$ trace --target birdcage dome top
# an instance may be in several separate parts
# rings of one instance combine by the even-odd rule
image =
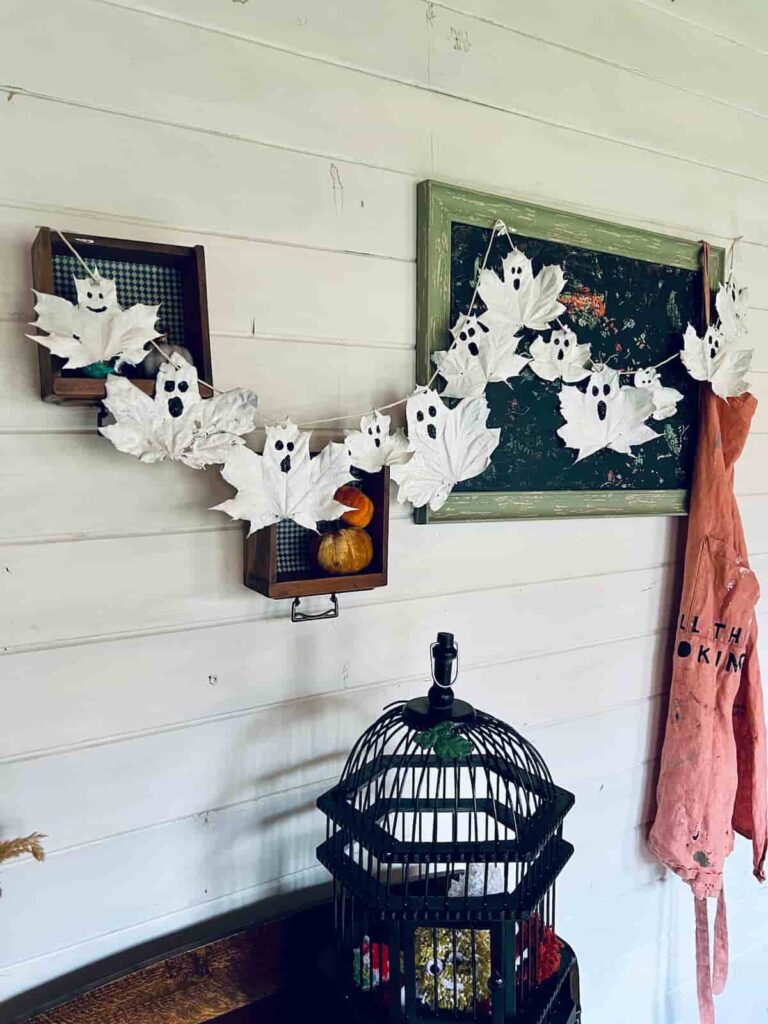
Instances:
[[[321,797],[317,804],[329,819],[329,839],[317,853],[330,870],[360,892],[378,898],[375,888],[382,884],[382,868],[397,866],[406,877],[411,865],[428,865],[443,879],[442,898],[450,903],[457,893],[451,891],[450,879],[458,865],[464,865],[465,898],[469,897],[469,866],[483,873],[482,896],[489,896],[489,874],[503,872],[506,881],[510,865],[523,865],[514,868],[517,890],[526,870],[550,840],[557,838],[563,818],[572,805],[573,796],[556,786],[538,750],[510,725],[453,697],[451,688],[455,645],[451,634],[442,634],[433,648],[433,686],[428,697],[393,704],[360,736],[349,756],[338,784]],[[512,902],[512,889],[496,879],[494,896],[500,904]],[[393,872],[389,870],[385,886],[389,888]]]

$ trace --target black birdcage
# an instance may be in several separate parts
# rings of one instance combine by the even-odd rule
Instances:
[[[452,633],[440,633],[432,646],[433,684],[427,697],[391,705],[361,736],[350,754],[339,783],[320,798],[317,805],[328,816],[327,839],[318,849],[318,858],[334,877],[335,945],[325,958],[325,973],[356,1019],[373,1022],[412,1022],[430,1018],[500,1022],[573,1022],[579,1019],[577,966],[572,951],[555,933],[555,881],[574,850],[562,837],[562,821],[574,802],[573,796],[555,785],[538,751],[509,725],[453,697],[458,651]]]

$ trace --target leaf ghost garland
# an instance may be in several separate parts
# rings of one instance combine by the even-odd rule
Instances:
[[[361,418],[359,431],[346,431],[346,444],[353,467],[368,473],[376,473],[385,466],[405,461],[409,458],[407,439],[401,429],[396,430],[394,434],[390,432],[391,418],[376,411]]]
[[[632,446],[638,446],[659,436],[644,422],[655,410],[650,390],[628,386],[619,387],[619,373],[605,366],[591,374],[585,393],[574,385],[563,387],[560,397],[561,412],[567,423],[556,431],[567,447],[578,450],[577,462],[605,448],[630,455]]]
[[[714,392],[722,398],[735,397],[748,390],[749,385],[744,376],[749,370],[752,354],[751,350],[738,350],[734,348],[735,338],[726,336],[717,325],[708,327],[702,339],[698,336],[693,326],[689,324],[684,335],[684,347],[680,354],[681,360],[692,377],[700,381],[709,381]]]
[[[482,397],[488,383],[505,381],[519,375],[528,360],[516,353],[520,338],[509,325],[490,327],[485,323],[485,314],[479,318],[472,316],[460,316],[452,330],[453,344],[447,351],[433,353],[433,360],[447,385],[442,394],[446,397]]]
[[[658,372],[655,367],[648,367],[635,372],[633,379],[634,386],[639,389],[648,390],[653,403],[653,419],[659,421],[675,415],[677,408],[677,403],[683,399],[683,394],[676,389],[663,386]]]
[[[113,375],[107,378],[104,405],[114,418],[114,423],[99,429],[119,450],[148,463],[170,460],[179,461],[195,469],[224,462],[233,448],[244,443],[240,435],[255,430],[258,399],[253,392],[241,388],[205,400],[200,395],[196,368],[177,353],[160,367],[157,375],[155,395],[152,399],[127,379]]]
[[[579,344],[575,332],[566,326],[552,331],[548,340],[539,335],[530,345],[531,361],[528,366],[536,375],[545,380],[552,381],[560,379],[568,383],[575,383],[586,378],[592,372],[584,365],[590,358],[591,346],[587,344]]]
[[[482,319],[488,328],[502,330],[521,326],[534,330],[544,330],[555,319],[565,312],[565,306],[556,300],[566,283],[562,269],[559,265],[544,266],[536,276],[533,272],[532,262],[524,253],[515,248],[504,259],[502,265],[503,280],[492,270],[484,269],[479,274],[478,293],[488,309]]]
[[[351,460],[345,445],[331,442],[314,458],[310,458],[309,445],[310,432],[303,432],[288,419],[283,424],[267,427],[265,447],[261,455],[243,446],[231,450],[221,472],[224,479],[238,490],[236,496],[214,507],[236,519],[250,521],[249,534],[287,518],[305,528],[315,531],[318,522],[337,519],[349,508],[332,498],[337,489],[351,479]]]
[[[392,475],[399,485],[398,498],[399,502],[410,501],[418,508],[426,504],[435,512],[444,505],[451,490],[458,482],[475,477],[487,468],[492,453],[499,444],[500,430],[486,427],[489,409],[485,398],[468,398],[461,401],[452,409],[445,405],[440,396],[433,390],[418,389],[408,401],[406,407],[409,447],[414,454],[407,464],[392,466]]]
[[[99,363],[107,363],[116,358],[122,363],[137,365],[147,356],[145,345],[158,335],[155,326],[159,305],[136,304],[125,310],[118,304],[115,281],[102,277],[96,268],[93,280],[74,278],[77,292],[77,306],[58,296],[37,292],[35,308],[38,318],[32,325],[47,332],[47,336],[27,335],[33,340],[47,348],[55,355],[66,360],[64,369],[77,369]]]

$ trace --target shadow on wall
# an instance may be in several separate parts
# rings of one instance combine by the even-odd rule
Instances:
[[[239,734],[229,758],[229,768],[222,774],[230,781],[220,790],[215,809],[202,816],[203,826],[211,832],[211,841],[205,843],[201,873],[202,890],[208,890],[213,882],[218,894],[233,893],[302,872],[316,866],[315,849],[325,836],[325,820],[315,806],[316,798],[339,776],[353,740],[365,725],[366,709],[354,695],[335,693],[331,716],[326,696],[312,697],[260,711]],[[242,773],[241,766],[253,760],[254,751],[259,765],[265,764],[265,770],[252,775]],[[312,672],[310,644],[303,648],[305,665],[292,667],[291,676],[298,671]],[[325,750],[319,755],[307,757],[311,750]],[[201,899],[210,899],[209,891],[201,891]],[[269,768],[270,758],[276,766]]]

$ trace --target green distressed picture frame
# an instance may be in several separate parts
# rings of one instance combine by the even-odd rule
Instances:
[[[701,270],[702,243],[429,180],[419,183],[417,194],[417,343],[416,372],[418,385],[426,384],[434,372],[433,353],[447,347],[451,316],[452,235],[455,224],[490,229],[496,220],[502,220],[521,236],[693,271]],[[454,522],[594,516],[687,515],[688,495],[687,489],[545,490],[473,490],[470,481],[450,494],[444,506],[435,513],[426,506],[414,510],[415,521],[420,524]],[[709,267],[710,287],[715,290],[724,278],[725,250],[711,246]],[[553,435],[553,448],[560,440]]]

